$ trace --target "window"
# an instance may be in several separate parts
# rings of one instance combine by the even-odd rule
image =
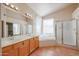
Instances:
[[[43,34],[54,34],[54,20],[53,19],[49,19],[47,20],[43,20]]]

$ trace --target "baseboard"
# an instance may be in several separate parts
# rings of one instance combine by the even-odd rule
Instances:
[[[57,44],[56,43],[55,40],[48,40],[44,41],[40,41],[40,45],[39,43],[40,47],[52,46]]]
[[[39,47],[46,47],[57,46],[69,48],[77,50],[79,50],[79,48],[78,48],[75,46],[63,44],[59,44],[56,43],[52,44],[51,45],[49,44],[50,45],[46,44],[45,46],[45,44]]]
[[[74,50],[79,50],[76,46],[74,46],[63,44],[57,44],[55,45],[59,46],[63,47],[62,46],[67,48],[76,49]]]

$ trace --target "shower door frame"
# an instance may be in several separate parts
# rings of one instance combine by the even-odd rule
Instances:
[[[76,38],[76,45],[75,46],[67,44],[64,44],[64,40],[63,33],[64,33],[63,28],[63,21],[62,24],[62,45],[69,46],[70,47],[77,48],[77,29],[78,31],[77,27],[78,25],[77,24],[77,20],[76,19],[72,19],[74,20],[69,20],[71,21],[76,20],[76,34],[75,32]]]
[[[77,34],[78,30],[78,24],[77,19],[72,19],[75,20],[76,20],[76,46],[74,47],[73,45],[65,44],[64,43],[63,32],[63,20],[62,23],[62,29],[61,27],[62,33],[62,45],[65,46],[75,48],[77,48],[77,42],[78,36],[77,38],[78,32]],[[56,41],[57,41],[57,25],[55,25],[56,27],[56,33],[55,31],[56,37]],[[71,21],[72,21],[72,20],[71,19]],[[57,42],[56,42],[56,43],[57,43]]]

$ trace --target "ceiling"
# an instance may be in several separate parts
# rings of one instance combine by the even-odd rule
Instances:
[[[27,5],[33,9],[38,15],[43,16],[47,15],[51,13],[53,13],[61,9],[62,9],[67,6],[71,4],[68,3],[28,3]]]

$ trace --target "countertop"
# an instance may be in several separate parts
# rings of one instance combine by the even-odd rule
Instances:
[[[1,39],[1,46],[2,48],[8,46],[22,41],[27,40],[34,37],[39,36],[37,35],[22,35],[20,36],[16,36],[12,37],[4,38]]]

